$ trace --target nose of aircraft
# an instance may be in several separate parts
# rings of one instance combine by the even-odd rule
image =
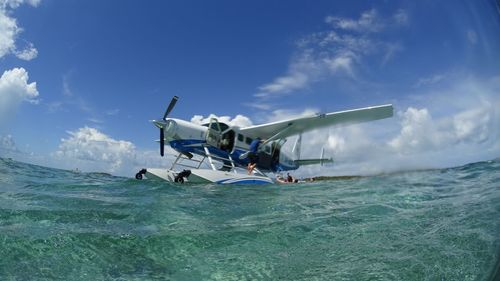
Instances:
[[[164,130],[164,137],[167,138],[171,138],[175,135],[176,131],[176,123],[174,120],[168,119],[166,120],[152,120],[152,122],[155,126]]]
[[[175,135],[176,131],[176,122],[172,120],[166,120],[166,126],[164,128],[166,137],[173,137]]]

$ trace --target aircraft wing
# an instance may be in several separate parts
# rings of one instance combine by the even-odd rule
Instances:
[[[259,137],[263,139],[279,139],[289,137],[300,133],[309,131],[320,128],[332,126],[342,126],[365,122],[388,118],[393,116],[393,107],[391,103],[386,105],[383,105],[363,108],[322,114],[306,117],[301,117],[287,120],[252,126],[240,129],[241,133],[253,138]]]

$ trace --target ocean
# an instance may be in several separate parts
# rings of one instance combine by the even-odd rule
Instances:
[[[79,173],[27,164],[0,158],[0,280],[498,280],[500,251],[500,160],[481,162],[454,168],[409,172],[290,185],[244,186],[198,185],[175,185],[113,176],[102,173]]]

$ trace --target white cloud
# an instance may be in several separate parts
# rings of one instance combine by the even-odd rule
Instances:
[[[211,118],[215,118],[220,122],[227,124],[231,126],[235,126],[243,128],[246,127],[251,126],[253,125],[251,120],[247,117],[242,115],[236,115],[233,119],[229,116],[218,116],[214,114],[211,114],[206,118],[201,115],[195,115],[191,118],[191,122],[192,122],[196,124],[204,124],[209,123]]]
[[[402,114],[401,131],[397,136],[388,142],[389,152],[399,156],[416,157],[420,166],[435,167],[443,167],[451,165],[458,165],[481,160],[488,160],[500,156],[500,144],[498,128],[500,121],[500,116],[493,104],[481,104],[471,108],[460,111],[449,116],[444,116],[440,118],[433,118],[426,109],[419,109],[409,108]],[[498,107],[500,105],[499,101],[491,101]],[[410,159],[407,164],[411,165],[415,163]]]
[[[266,84],[258,88],[261,92],[256,94],[257,97],[262,97],[266,96],[270,93],[288,93],[294,90],[302,88],[308,83],[309,79],[308,75],[304,73],[298,72],[293,72],[288,75],[276,78],[272,83]]]
[[[362,13],[359,19],[355,20],[356,19],[345,18],[333,16],[328,16],[325,20],[325,22],[331,24],[334,28],[352,31],[363,32],[376,32],[381,30],[385,26],[379,18],[376,9],[371,9],[373,10],[366,11]]]
[[[112,116],[116,115],[121,111],[118,109],[109,109],[111,110],[107,110],[105,111],[106,115]]]
[[[359,79],[356,72],[357,66],[362,65],[365,57],[379,55],[382,66],[394,57],[397,52],[403,49],[400,44],[393,42],[386,42],[374,37],[374,33],[381,33],[388,25],[401,26],[408,19],[404,10],[398,10],[391,20],[379,18],[377,10],[373,9],[362,13],[359,19],[352,19],[333,16],[328,16],[324,21],[330,25],[330,30],[315,33],[300,39],[297,44],[298,49],[295,56],[291,60],[286,74],[276,78],[271,82],[258,87],[258,91],[255,96],[261,98],[270,98],[288,95],[295,91],[306,88],[313,83],[331,77],[346,77],[350,79]]]
[[[289,68],[288,74],[274,79],[274,81],[259,87],[259,92],[254,96],[264,98],[274,94],[274,96],[287,94],[293,91],[306,87],[310,82],[318,77],[321,72],[320,68],[323,67],[313,56],[315,55],[310,51],[305,51],[298,57],[294,58]]]
[[[396,12],[396,13],[393,17],[396,24],[404,25],[408,24],[409,20],[409,17],[406,11],[402,9],[401,9]]]
[[[345,55],[341,55],[333,58],[329,58],[325,59],[325,62],[332,73],[337,73],[335,72],[343,71],[347,73],[352,76],[353,74],[353,60],[351,56]]]
[[[10,53],[15,54],[19,58],[25,60],[30,60],[36,57],[38,53],[33,44],[29,43],[27,48],[19,50],[16,46],[16,40],[18,36],[22,31],[22,27],[21,29],[18,25],[16,19],[10,16],[10,11],[18,7],[22,4],[28,4],[35,7],[41,2],[38,0],[32,0],[28,1],[18,0],[2,0],[0,3],[0,58],[1,58]]]
[[[0,8],[3,9],[9,8],[14,9],[18,7],[22,4],[26,4],[30,5],[34,7],[38,6],[40,4],[41,0],[1,0],[0,3]]]
[[[25,2],[27,2],[27,3],[34,7],[37,7],[41,2],[41,0],[29,0]]]
[[[132,177],[141,169],[150,167],[159,168],[169,168],[177,153],[167,146],[165,147],[166,157],[160,157],[159,150],[146,150],[136,149],[134,144],[128,141],[120,140],[116,140],[104,134],[93,128],[81,128],[74,132],[67,132],[71,136],[66,139],[62,139],[58,150],[47,155],[28,152],[18,149],[12,136],[8,135],[4,137],[0,136],[0,157],[11,157],[19,161],[50,167],[54,167],[62,169],[73,170],[77,169],[83,172],[104,172],[119,176]]]
[[[425,105],[418,108],[411,106],[402,110],[393,118],[365,124],[308,133],[308,137],[303,137],[303,157],[317,157],[321,148],[325,148],[327,157],[333,156],[336,162],[332,167],[321,168],[317,166],[302,167],[297,174],[313,175],[324,174],[369,174],[414,169],[446,167],[462,165],[468,163],[492,159],[500,156],[500,76],[489,80],[470,78],[458,79],[448,87],[437,92],[428,90],[421,93],[420,97]]]
[[[19,104],[23,101],[27,101],[33,103],[38,103],[38,92],[36,88],[36,82],[28,83],[28,72],[23,68],[12,68],[14,69],[4,71],[0,79],[0,121],[5,120],[5,117],[15,112]],[[16,46],[16,39],[23,29],[18,26],[16,19],[10,16],[11,10],[16,8],[25,3],[36,7],[40,1],[6,0],[0,0],[0,59],[9,54],[14,54],[19,58],[25,60],[30,60],[36,57],[38,53],[33,44],[28,42],[26,49],[18,49]]]
[[[470,109],[453,116],[453,125],[454,135],[459,142],[467,142],[482,143],[493,137],[490,130],[492,125],[491,122],[494,122],[495,114],[499,113],[490,105],[481,107]]]
[[[6,154],[15,153],[19,152],[19,149],[18,149],[12,136],[10,135],[6,135],[8,136],[0,136],[0,152],[2,152],[2,154]],[[2,156],[1,153],[0,156]]]
[[[110,137],[94,128],[84,127],[76,131],[67,131],[70,137],[66,139],[62,139],[58,149],[55,153],[56,157],[102,163],[109,167],[108,170],[113,172],[120,168],[126,161],[132,161],[135,156],[135,145],[128,141],[120,140],[116,140]]]
[[[14,158],[21,161],[32,162],[33,157],[34,153],[32,152],[26,152],[23,148],[23,150],[19,148],[13,136],[9,134],[2,136],[1,134],[0,137],[0,157],[9,157]],[[26,146],[25,149],[29,149],[29,146]]]
[[[331,151],[335,152],[344,151],[346,147],[346,142],[345,138],[337,134],[331,134],[333,135],[329,135],[326,144],[326,149],[328,149]]]
[[[21,31],[17,26],[16,20],[12,18],[8,17],[4,10],[0,9],[0,58],[11,52],[15,49],[15,39],[16,35]]]
[[[382,65],[384,65],[393,59],[395,55],[403,50],[403,47],[398,43],[387,43],[385,46],[385,53],[382,60]]]
[[[4,71],[4,72],[0,78],[0,94],[3,96],[11,95],[16,97],[20,100],[24,100],[32,103],[36,103],[38,102],[37,98],[39,94],[36,87],[36,82],[28,83],[29,76],[27,72],[24,68],[15,68],[13,69]]]
[[[432,118],[427,109],[416,109],[411,107],[401,114],[402,121],[401,122],[401,130],[400,134],[389,142],[389,145],[397,151],[401,153],[411,153],[415,151],[429,151],[441,148],[444,145],[451,141],[452,135],[448,130],[439,130],[439,126],[436,121]]]
[[[0,78],[0,117],[4,117],[14,112],[19,104],[23,101],[26,101],[32,103],[39,103],[37,98],[39,94],[36,86],[36,82],[28,83],[29,76],[24,68],[15,68],[10,70],[5,71]]]
[[[427,86],[436,84],[446,79],[448,77],[444,74],[436,74],[429,77],[420,78],[415,84],[414,87],[417,88],[424,86]]]
[[[71,89],[70,88],[70,84],[69,79],[70,81],[70,76],[72,75],[73,71],[71,71],[63,75],[63,85],[62,83],[63,90],[63,96],[70,97],[71,97],[74,95]]]
[[[99,124],[103,124],[105,122],[100,119],[96,118],[89,117],[91,118],[87,118],[87,120],[93,123]]]
[[[54,113],[60,110],[62,110],[64,103],[60,101],[53,101],[55,102],[46,103],[47,108],[49,113]]]
[[[69,138],[62,138],[57,151],[51,154],[51,159],[50,163],[56,163],[55,165],[60,168],[73,169],[77,168],[82,171],[103,172],[132,177],[139,169],[150,167],[166,167],[173,159],[175,152],[167,146],[165,147],[166,157],[160,157],[159,151],[143,150],[138,150],[132,142],[124,140],[117,140],[103,133],[96,128],[84,127],[74,131],[68,131]]]
[[[272,108],[272,104],[264,102],[256,101],[255,102],[249,103],[244,103],[246,106],[262,110],[268,110]]]
[[[29,43],[29,46],[25,49],[20,51],[16,51],[15,54],[17,58],[24,60],[29,61],[37,57],[38,53],[37,49],[35,48],[34,47],[32,43]]]
[[[426,100],[424,106],[409,106],[401,109],[394,118],[364,124],[318,130],[304,134],[302,140],[302,159],[318,158],[323,147],[326,157],[334,157],[335,163],[331,166],[305,166],[292,173],[296,176],[367,174],[413,169],[456,166],[471,162],[491,159],[500,156],[500,76],[489,80],[473,79],[458,79],[447,88],[438,93],[428,90],[422,90],[421,97]],[[140,168],[155,167],[168,167],[174,157],[160,158],[158,151],[140,150],[130,141],[114,139],[94,128],[85,127],[68,133],[69,137],[62,139],[58,149],[52,156],[53,161],[60,167],[88,171],[102,171],[132,177]],[[263,123],[317,114],[316,109],[307,109],[300,111],[278,109],[256,121]],[[207,117],[196,115],[190,121],[200,124],[208,122],[211,117],[234,126],[246,127],[254,124],[250,118],[240,115],[233,118],[229,116],[217,116],[212,114]],[[294,142],[291,138],[281,150],[291,155],[291,148]],[[167,153],[176,153],[166,147]],[[6,141],[8,147],[10,142]]]

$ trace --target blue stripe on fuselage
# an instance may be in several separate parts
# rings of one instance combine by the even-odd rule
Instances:
[[[205,152],[203,147],[206,143],[206,140],[192,139],[187,139],[183,140],[174,140],[169,143],[171,147],[175,150],[179,152],[187,152],[195,154],[204,156]],[[234,149],[233,153],[230,154],[226,151],[217,148],[212,146],[207,147],[211,154],[222,158],[226,158],[230,155],[234,162],[236,166],[242,167],[246,167],[249,162],[249,158],[240,159],[239,157],[243,154],[247,152],[247,150],[238,149]],[[298,168],[298,166],[288,166],[283,163],[277,163],[271,168],[270,172],[278,172],[283,171],[294,170]],[[270,170],[260,168],[260,170],[265,172]]]

